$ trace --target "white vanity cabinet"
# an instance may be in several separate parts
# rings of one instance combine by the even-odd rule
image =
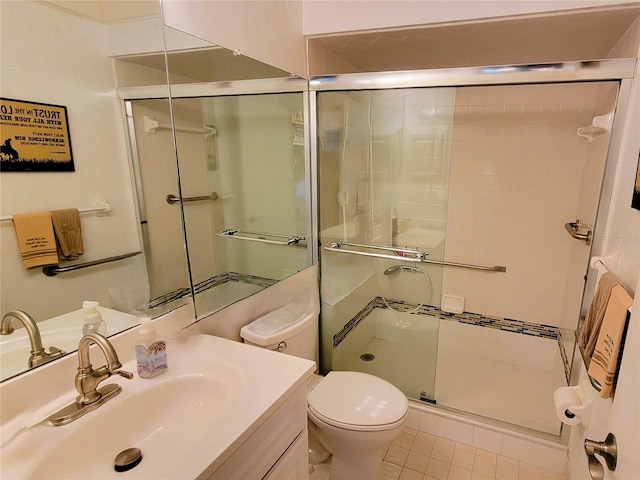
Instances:
[[[258,480],[262,479],[277,480],[308,480],[308,449],[306,381],[302,386],[298,387],[268,418],[251,433],[248,437],[212,475],[204,478],[211,480]]]

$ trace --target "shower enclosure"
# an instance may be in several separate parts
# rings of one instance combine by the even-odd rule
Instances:
[[[630,74],[616,70],[620,63],[577,64],[578,76],[566,65],[371,74],[318,78],[311,81],[316,118],[322,316],[321,320],[322,370],[357,370],[375,374],[398,386],[408,397],[538,432],[559,436],[562,426],[554,412],[553,391],[569,382],[573,352],[573,330],[578,326],[592,237],[598,214],[613,119],[621,80]]]

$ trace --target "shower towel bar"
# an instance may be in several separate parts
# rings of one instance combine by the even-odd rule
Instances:
[[[410,262],[422,262],[428,254],[428,252],[398,247],[371,245],[347,242],[334,242],[328,247],[324,247],[326,250],[359,255],[376,257],[379,258],[385,258],[397,260],[401,259]],[[371,252],[365,252],[350,250],[342,250],[343,246],[349,247],[366,248],[370,249],[395,252],[395,255],[393,255]],[[404,256],[404,254],[415,255],[412,257]]]
[[[58,265],[52,265],[43,267],[43,273],[47,276],[55,276],[60,273],[64,273],[78,270],[86,268],[124,259],[138,255],[142,253],[141,251],[138,251],[129,253],[105,258],[84,263],[61,267]]]
[[[103,198],[96,198],[95,201],[98,205],[94,207],[78,209],[79,213],[82,214],[96,212],[99,214],[106,214],[111,211],[111,205]],[[4,215],[0,217],[0,221],[9,221],[13,219],[13,215]]]
[[[276,245],[287,246],[307,246],[302,241],[307,240],[304,236],[277,234],[270,233],[245,231],[234,229],[227,229],[217,233],[216,236],[224,237],[257,242]],[[286,238],[287,240],[280,241],[278,240],[270,240],[263,237],[269,237],[267,236],[278,238]],[[236,234],[253,235],[257,238],[243,236],[241,235],[236,236]]]
[[[393,247],[365,245],[363,244],[355,244],[347,242],[334,242],[328,247],[324,247],[325,250],[336,252],[390,259],[400,261],[417,262],[464,268],[497,272],[506,272],[506,266],[484,266],[445,261],[443,260],[434,260],[425,258],[428,253],[415,250],[411,250]],[[365,252],[350,250],[343,250],[341,246],[353,246],[373,249],[390,250],[395,252],[408,253],[416,255],[415,257],[408,257],[401,255],[390,255],[371,252]]]
[[[411,254],[415,255],[417,259],[426,257],[429,253],[425,251],[421,251],[416,249],[409,249],[401,247],[385,246],[373,245],[356,243],[346,242],[335,242],[330,245],[332,247],[340,248],[343,246],[347,246],[380,250],[398,252]]]
[[[169,204],[179,203],[181,199],[183,202],[206,201],[216,201],[219,197],[216,192],[212,192],[210,195],[206,196],[182,197],[182,198],[172,194],[168,194],[166,197],[166,202]]]
[[[593,256],[590,261],[590,267],[596,270],[599,278],[603,273],[610,272],[614,273],[617,269],[620,252],[614,249],[613,253],[608,256]],[[589,365],[591,360],[588,356],[583,348],[579,344],[579,337],[583,327],[579,327],[574,332],[575,341],[578,348],[589,380],[594,389],[599,392],[602,390],[602,386],[588,374]],[[630,315],[632,312],[632,306],[628,310]]]

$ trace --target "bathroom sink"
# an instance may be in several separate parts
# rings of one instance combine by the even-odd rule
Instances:
[[[196,335],[177,345],[168,344],[169,370],[154,379],[141,379],[136,374],[133,380],[112,377],[102,384],[119,383],[123,389],[121,393],[95,410],[66,425],[53,427],[40,419],[17,430],[12,438],[3,438],[2,455],[2,479],[108,479],[113,478],[170,479],[198,478],[205,472],[213,471],[243,440],[249,427],[261,418],[282,393],[285,383],[278,388],[279,379],[269,379],[268,372],[288,367],[279,363],[292,361],[288,357],[215,337]],[[119,453],[130,448],[139,448],[142,454],[142,462],[127,472],[115,472],[114,461]],[[51,404],[44,418],[75,399],[75,391],[70,391],[69,395]],[[123,365],[124,370],[135,371],[135,363],[129,362]],[[96,352],[95,364],[102,361]],[[302,374],[309,367],[305,363],[302,367]],[[72,387],[74,381],[71,375],[69,381]]]

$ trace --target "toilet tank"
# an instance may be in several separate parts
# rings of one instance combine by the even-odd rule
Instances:
[[[245,343],[311,360],[316,361],[318,335],[317,320],[317,312],[313,309],[300,312],[299,305],[286,305],[281,308],[268,313],[242,328],[240,334]]]

